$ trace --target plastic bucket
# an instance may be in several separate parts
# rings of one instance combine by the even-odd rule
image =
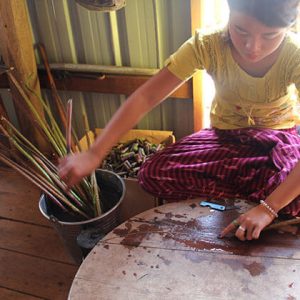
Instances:
[[[68,215],[63,215],[45,194],[40,195],[39,208],[41,212],[51,223],[54,228],[55,228],[64,244],[65,248],[73,259],[75,263],[80,264],[83,259],[83,253],[77,242],[77,236],[84,230],[91,228],[97,228],[97,231],[103,233],[103,235],[109,232],[120,224],[120,206],[125,194],[125,185],[123,179],[113,172],[106,170],[98,169],[96,172],[96,176],[101,192],[100,196],[104,209],[104,213],[100,216],[89,220],[72,222]]]

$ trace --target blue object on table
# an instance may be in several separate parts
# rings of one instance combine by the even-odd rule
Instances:
[[[221,211],[229,210],[234,209],[238,209],[239,207],[233,205],[229,206],[222,205],[215,203],[206,201],[202,201],[198,204],[200,204],[200,206],[205,207],[211,207],[209,208]]]

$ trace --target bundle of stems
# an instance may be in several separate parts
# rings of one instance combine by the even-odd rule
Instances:
[[[99,196],[99,189],[97,183],[95,170],[91,175],[91,182],[94,190],[93,197],[93,202],[94,206],[99,213],[101,213],[100,199]],[[83,120],[85,132],[86,137],[88,146],[88,149],[91,145],[91,142],[89,138],[88,131],[89,133],[89,126],[87,117],[85,113],[83,115]]]
[[[10,143],[16,151],[12,151],[3,143],[0,144],[0,161],[6,164],[16,170],[40,188],[53,202],[61,211],[69,214],[81,220],[93,218],[102,214],[101,203],[98,193],[98,187],[94,174],[93,176],[84,178],[81,182],[71,189],[68,188],[64,182],[59,178],[57,166],[51,161],[10,122],[4,117],[1,118],[0,130],[4,136],[6,136]],[[66,129],[68,136],[63,134],[49,107],[43,98],[35,94],[44,109],[45,117],[40,116],[36,109],[32,104],[26,92],[11,72],[8,72],[7,75],[25,102],[18,105],[26,105],[31,113],[30,121],[37,125],[46,138],[56,158],[62,157],[80,147],[71,147],[71,140],[70,136],[71,128],[71,109],[69,116],[68,123]],[[27,85],[27,90],[31,93],[35,93],[30,89]],[[77,136],[75,141],[78,143]]]

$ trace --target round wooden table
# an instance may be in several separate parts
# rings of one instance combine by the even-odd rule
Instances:
[[[199,205],[200,200],[195,199],[176,203],[167,204],[147,211],[134,217],[122,224],[106,236],[90,253],[79,268],[72,285],[68,298],[72,300],[119,299],[203,299],[207,300],[214,299],[300,299],[300,231],[298,227],[293,227],[289,233],[271,230],[263,232],[259,240],[242,242],[238,240],[234,236],[222,239],[216,238],[222,229],[241,213],[250,207],[249,203],[239,200],[234,203],[241,208],[220,212]]]

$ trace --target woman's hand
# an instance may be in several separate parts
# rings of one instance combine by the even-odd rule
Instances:
[[[80,182],[83,177],[90,174],[99,166],[100,162],[99,157],[94,153],[90,149],[89,151],[73,154],[75,155],[69,155],[63,158],[59,161],[58,172],[62,180],[66,183],[69,188]]]
[[[225,236],[229,233],[235,231],[235,236],[242,241],[256,239],[258,239],[262,230],[273,221],[275,217],[270,214],[262,205],[258,205],[240,216],[227,226],[222,232],[220,236],[221,238]]]

